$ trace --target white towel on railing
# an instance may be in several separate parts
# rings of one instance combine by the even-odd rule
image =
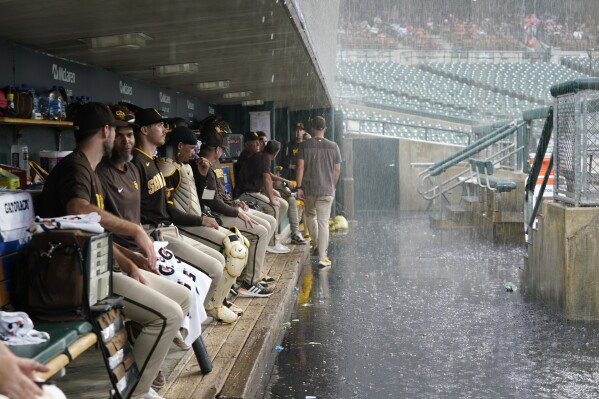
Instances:
[[[7,345],[24,345],[45,343],[50,337],[48,333],[35,330],[32,322],[28,315],[24,312],[8,312],[0,311],[0,340]]]
[[[41,218],[38,216],[30,223],[29,230],[32,234],[45,232],[46,231],[60,229],[76,229],[86,231],[92,233],[101,233],[105,231],[99,223],[101,219],[100,215],[96,211],[88,214],[74,215],[52,218]]]

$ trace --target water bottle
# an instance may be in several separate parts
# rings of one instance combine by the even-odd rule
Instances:
[[[49,97],[47,93],[44,93],[39,96],[38,101],[38,110],[42,119],[50,119],[49,112]]]
[[[66,112],[63,98],[59,91],[57,86],[53,86],[53,87],[49,94],[49,112],[48,112],[50,120],[66,120]]]
[[[52,86],[48,94],[48,110],[47,115],[48,115],[47,119],[52,120],[58,120],[59,109],[58,96],[59,98],[58,92],[56,86]]]
[[[33,87],[29,89],[32,96],[33,105],[32,108],[32,114],[31,119],[38,120],[43,119],[39,107],[39,99],[37,95],[36,96],[36,91]]]
[[[64,100],[64,99],[60,93],[59,91],[57,99],[59,112],[58,119],[62,121],[66,119],[66,106]]]
[[[52,86],[54,87],[49,91],[48,96],[48,106],[47,119],[52,120],[58,120],[59,112],[58,94],[59,93],[55,90],[56,86]]]

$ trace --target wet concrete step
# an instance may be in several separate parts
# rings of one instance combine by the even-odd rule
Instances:
[[[469,229],[473,227],[462,221],[458,221],[444,213],[443,213],[433,213],[429,214],[429,224],[432,229],[450,230],[451,229]]]
[[[494,242],[503,243],[511,243],[518,244],[526,242],[525,241],[523,212],[493,212],[490,214],[483,214],[479,219],[479,227],[482,231],[484,237]]]
[[[462,196],[461,199],[463,202],[472,204],[473,203],[479,203],[480,201],[480,197],[478,196],[472,195],[474,196]]]
[[[445,209],[446,218],[455,221],[457,226],[471,226],[473,223],[473,217],[471,207],[467,205],[466,206],[456,205],[448,205]]]

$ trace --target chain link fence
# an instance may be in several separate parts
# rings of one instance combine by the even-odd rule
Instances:
[[[583,90],[578,92],[558,96],[555,102],[554,125],[556,131],[555,176],[554,199],[577,206],[599,206],[599,91],[589,90]]]

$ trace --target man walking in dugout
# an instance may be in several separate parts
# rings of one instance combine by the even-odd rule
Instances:
[[[319,115],[312,119],[311,124],[313,138],[300,144],[298,151],[296,179],[298,185],[297,189],[299,198],[305,199],[305,210],[307,215],[308,229],[312,240],[316,243],[319,257],[319,267],[328,267],[333,264],[328,256],[329,234],[328,222],[335,195],[335,188],[340,175],[341,156],[338,144],[323,137],[327,129],[326,120]]]

